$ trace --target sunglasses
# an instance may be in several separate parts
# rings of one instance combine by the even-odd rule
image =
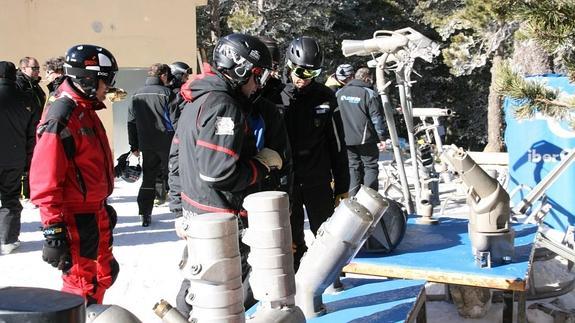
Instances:
[[[287,64],[290,69],[292,74],[301,79],[309,79],[314,78],[320,75],[322,70],[320,69],[322,68],[316,69],[307,69],[294,64],[290,61],[289,60]]]
[[[260,87],[264,87],[267,82],[270,79],[272,72],[268,69],[258,67],[254,67],[253,69],[252,67],[252,73],[256,82],[259,86]]]
[[[40,67],[38,66],[26,66],[29,68],[34,71],[39,71],[40,69]]]

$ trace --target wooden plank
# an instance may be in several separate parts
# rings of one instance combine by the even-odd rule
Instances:
[[[507,290],[522,291],[526,291],[526,280],[513,280],[482,276],[471,274],[460,273],[431,271],[423,269],[398,268],[362,263],[354,263],[352,262],[343,268],[343,272],[350,273],[387,277],[410,279],[421,279],[434,282],[492,288]]]

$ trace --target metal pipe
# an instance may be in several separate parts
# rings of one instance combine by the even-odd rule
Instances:
[[[359,242],[364,238],[373,221],[373,215],[363,206],[357,202],[350,199],[345,199],[326,222],[322,224],[313,243],[303,258],[295,278],[296,282],[296,294],[295,301],[297,306],[301,308],[307,319],[325,314],[325,309],[322,302],[322,294],[329,285],[335,281],[344,265],[349,262],[361,246]]]
[[[573,149],[563,158],[562,158],[560,163],[555,167],[541,180],[529,193],[529,194],[512,209],[513,213],[518,214],[524,214],[531,207],[533,203],[541,197],[545,192],[559,177],[571,164],[575,159],[575,149]]]
[[[413,117],[440,117],[451,116],[452,114],[452,110],[448,109],[432,108],[414,108],[413,107],[412,112]]]
[[[378,60],[378,64],[376,68],[376,81],[378,92],[380,96],[391,141],[394,158],[397,164],[397,168],[401,185],[402,192],[408,214],[415,214],[414,207],[410,192],[404,165],[403,159],[399,145],[399,140],[395,123],[393,110],[387,94],[387,85],[386,85],[384,69],[388,54],[386,53]]]
[[[255,299],[260,301],[256,312],[246,320],[250,322],[278,322],[289,323],[305,322],[305,317],[300,309],[295,306],[295,295],[296,289],[294,276],[289,204],[288,193],[276,191],[267,191],[251,194],[244,199],[243,206],[248,211],[250,224],[243,237],[242,241],[251,247],[248,262],[252,267],[252,272],[249,279]]]
[[[400,69],[395,71],[402,112],[404,116],[404,120],[406,124],[411,159],[412,175],[414,182],[416,213],[421,213],[421,187],[418,168],[417,145],[415,141],[413,119],[411,112],[411,101],[408,97],[407,88],[406,90],[407,85],[406,76],[409,72],[404,66]]]
[[[438,130],[441,125],[440,126],[439,118],[435,116],[433,118],[432,116],[434,127],[433,132],[434,140],[435,138],[436,149],[439,155],[443,150],[443,145],[441,137],[439,134],[439,130]]]
[[[235,215],[227,213],[208,213],[188,218],[189,224],[187,242],[189,251],[188,260],[182,271],[186,279],[190,280],[189,292],[186,298],[186,302],[193,306],[190,314],[190,320],[201,322],[207,321],[230,322],[245,322],[243,302],[242,273],[238,237],[238,223]]]
[[[162,322],[167,323],[189,323],[187,319],[176,309],[171,306],[168,302],[163,299],[162,298],[159,302],[154,305],[153,309],[155,314],[162,319]]]

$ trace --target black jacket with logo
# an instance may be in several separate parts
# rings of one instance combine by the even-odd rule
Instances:
[[[29,98],[17,87],[14,81],[0,77],[0,138],[0,167],[5,168],[19,168],[24,169],[31,159],[35,140],[35,123],[33,118],[32,109],[29,102]]]
[[[297,89],[292,82],[286,85],[281,94],[284,107],[284,116],[292,150],[294,173],[294,185],[300,185],[310,187],[334,180],[334,194],[337,195],[348,191],[349,185],[349,178],[348,159],[345,144],[343,127],[335,95],[329,88],[322,84],[313,81],[303,89]]]
[[[129,143],[132,151],[139,150],[168,151],[174,134],[174,127],[171,117],[173,114],[173,108],[170,104],[174,99],[175,95],[170,88],[163,85],[158,77],[147,77],[145,86],[137,90],[132,97],[132,101],[128,111],[128,120],[127,120]]]
[[[352,80],[345,86],[339,90],[336,94],[345,132],[345,141],[347,146],[361,145],[369,143],[375,143],[385,140],[386,129],[382,112],[382,107],[380,99],[376,92],[371,89],[369,84],[360,80]]]
[[[252,108],[251,104],[243,95],[236,91],[224,80],[224,75],[209,75],[190,83],[191,101],[186,103],[179,120],[179,124],[172,142],[169,165],[170,173],[169,181],[170,187],[170,210],[178,216],[183,209],[199,214],[214,212],[221,212],[238,214],[242,209],[242,203],[245,195],[257,188],[256,184],[268,175],[266,167],[253,158],[257,152],[255,137],[249,127],[247,118]]]

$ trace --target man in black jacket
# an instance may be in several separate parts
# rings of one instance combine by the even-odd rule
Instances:
[[[168,86],[171,80],[171,73],[168,64],[152,64],[149,70],[145,85],[134,93],[128,113],[128,130],[129,142],[132,153],[138,157],[142,153],[143,163],[142,167],[143,177],[137,200],[143,228],[149,226],[151,222],[151,216],[155,197],[165,200],[167,195],[168,185],[168,161],[171,142],[175,130],[171,118],[173,107],[169,104],[174,101],[175,95]]]
[[[292,237],[295,250],[294,259],[294,268],[298,269],[301,258],[307,249],[304,238],[304,205],[310,224],[310,229],[315,235],[323,222],[331,215],[341,199],[346,198],[349,186],[349,175],[343,128],[335,94],[327,87],[314,80],[321,72],[323,54],[318,42],[312,38],[304,36],[293,40],[288,47],[286,55],[287,66],[292,83],[287,84],[281,94],[285,109],[284,116],[292,150],[294,173],[294,186],[290,198],[293,204],[291,217]]]
[[[43,110],[46,100],[46,96],[39,84],[41,77],[39,76],[40,70],[39,62],[36,58],[27,56],[22,58],[19,62],[19,68],[16,74],[16,84],[27,97],[33,115],[34,127],[36,127],[42,116]],[[22,194],[24,199],[30,199],[30,191],[28,174],[29,172],[29,165],[27,165],[22,178]]]
[[[201,75],[188,85],[190,94],[180,117],[180,125],[177,129],[170,152],[170,210],[176,214],[176,233],[182,238],[186,238],[185,230],[187,218],[200,214],[217,212],[237,215],[240,229],[247,224],[246,214],[242,206],[245,195],[258,190],[258,184],[274,170],[282,168],[283,162],[282,157],[265,142],[263,147],[257,147],[257,142],[248,119],[253,111],[253,99],[258,89],[264,86],[270,75],[271,58],[264,44],[256,38],[245,34],[232,34],[221,38],[214,49],[212,72]],[[249,271],[247,260],[248,247],[240,242],[240,250],[242,265],[242,278],[245,279]],[[182,298],[187,288],[185,281],[179,296],[178,309],[184,314],[188,314],[189,310]]]
[[[5,254],[10,253],[20,245],[18,239],[20,232],[20,216],[22,209],[19,199],[21,177],[32,156],[35,129],[32,114],[32,109],[26,97],[16,86],[16,67],[12,62],[1,61],[0,66],[0,136],[3,140],[0,140],[0,197],[1,201],[0,214],[0,253]]]
[[[350,184],[349,192],[352,196],[356,194],[362,184],[367,186],[377,191],[379,187],[378,178],[378,168],[379,150],[385,146],[385,126],[380,99],[376,92],[371,89],[373,82],[369,69],[364,67],[357,70],[354,79],[336,93],[343,122],[349,162]]]

